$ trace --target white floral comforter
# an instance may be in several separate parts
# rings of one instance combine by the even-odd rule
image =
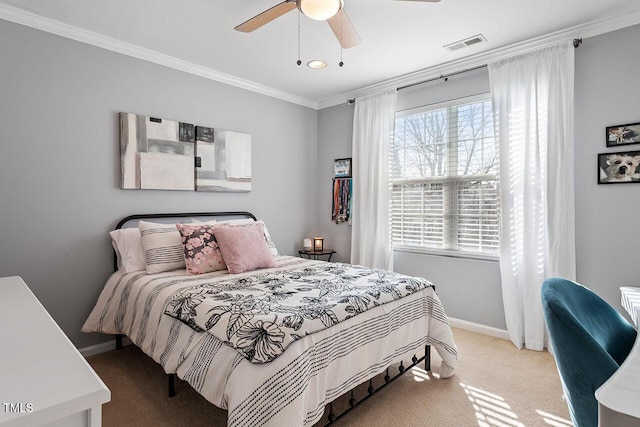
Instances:
[[[388,366],[421,351],[425,345],[432,345],[441,356],[447,376],[452,375],[457,365],[456,347],[445,313],[434,289],[427,281],[361,268],[284,256],[278,256],[278,267],[230,276],[226,271],[186,277],[184,270],[148,275],[143,272],[124,274],[117,272],[110,277],[93,310],[83,327],[83,331],[126,335],[147,354],[163,366],[166,373],[175,373],[211,402],[228,411],[228,426],[310,426],[321,418],[325,405],[350,389],[383,371]],[[179,296],[206,289],[217,295],[228,294],[233,300],[237,290],[229,291],[230,283],[252,283],[262,278],[284,277],[292,271],[309,269],[311,284],[302,280],[290,285],[273,282],[271,288],[275,291],[296,287],[313,292],[321,291],[327,300],[317,301],[323,309],[313,315],[284,309],[292,329],[309,321],[329,322],[332,326],[307,335],[299,333],[282,353],[267,363],[251,363],[244,348],[249,348],[254,356],[269,358],[273,351],[273,342],[279,342],[279,333],[270,333],[264,319],[255,318],[242,323],[243,315],[226,309],[213,310],[236,319],[226,324],[243,325],[247,333],[238,346],[241,352],[196,325],[195,329],[165,313],[176,306]],[[362,273],[362,278],[374,279],[368,289],[343,294],[346,301],[341,309],[348,315],[336,323],[326,309],[334,303],[328,302],[336,279],[329,279],[330,269],[340,272],[352,283],[350,271]],[[385,288],[385,277],[417,287],[400,298],[392,288]],[[263,339],[256,339],[255,329],[249,325],[262,321]],[[390,302],[381,303],[377,291],[390,296]],[[272,295],[270,304],[281,306],[281,300]],[[238,332],[242,326],[233,326],[229,330]]]
[[[270,271],[259,271],[255,276],[238,278],[232,276],[227,279],[198,284],[178,291],[170,301],[165,313],[180,320],[198,331],[206,331],[235,349],[253,363],[267,363],[279,356],[293,342],[378,306],[407,296],[432,285],[424,279],[406,276],[388,271],[341,263],[315,263],[310,265],[301,261],[302,266],[284,270]]]

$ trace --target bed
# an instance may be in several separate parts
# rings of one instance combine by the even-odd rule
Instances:
[[[173,227],[178,220],[197,225],[177,226],[181,233],[193,229],[214,231],[220,252],[230,261],[225,268],[193,275],[194,259],[187,256],[188,238],[181,239],[187,266],[163,271],[149,267],[149,261],[168,251],[164,246],[153,248],[143,245],[146,269],[140,269],[142,260],[134,260],[137,266],[129,267],[127,259],[140,258],[140,249],[128,239],[127,248],[112,235],[117,258],[116,271],[110,276],[82,330],[126,336],[140,349],[163,367],[165,372],[185,381],[211,403],[228,411],[227,426],[311,426],[322,418],[326,405],[358,385],[385,371],[390,365],[410,358],[415,363],[425,359],[425,368],[429,369],[429,351],[432,346],[441,357],[440,378],[451,377],[457,365],[457,351],[445,312],[432,284],[426,280],[354,265],[279,255],[264,223],[248,212],[216,213],[134,215],[121,220],[114,231],[124,230],[135,239],[137,227],[141,238],[160,235],[156,230]],[[231,235],[232,244],[243,245],[237,237],[242,227],[253,230],[255,225],[270,256],[267,267],[239,271],[226,245]],[[142,228],[156,220],[154,232]],[[419,360],[414,354],[425,351]],[[331,410],[329,422],[336,419]],[[127,250],[135,251],[137,255],[126,254]],[[352,396],[350,406],[357,405]],[[173,261],[179,264],[174,251]],[[249,254],[252,259],[262,255]]]

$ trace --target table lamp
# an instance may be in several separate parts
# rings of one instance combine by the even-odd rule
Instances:
[[[313,237],[314,245],[313,247],[314,251],[322,251],[323,249],[323,240],[325,240],[321,237]]]

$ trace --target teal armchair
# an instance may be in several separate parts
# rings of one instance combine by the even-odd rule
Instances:
[[[594,393],[618,368],[627,357],[636,339],[636,330],[623,316],[599,296],[580,284],[561,278],[550,278],[543,283],[541,293],[543,310],[556,363],[574,427],[598,427],[598,405]]]

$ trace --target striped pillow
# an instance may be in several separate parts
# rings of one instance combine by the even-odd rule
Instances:
[[[138,228],[140,232],[142,244],[145,256],[146,270],[147,274],[151,274],[178,269],[185,269],[185,263],[181,236],[174,224],[162,224],[143,221],[138,222]]]

